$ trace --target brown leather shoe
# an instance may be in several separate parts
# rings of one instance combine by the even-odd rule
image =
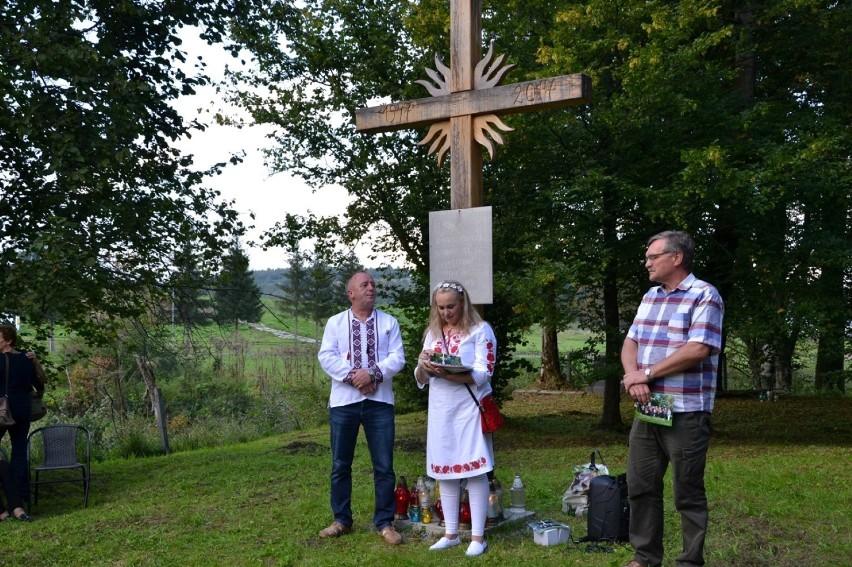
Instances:
[[[393,526],[388,526],[380,531],[380,535],[381,535],[387,544],[393,545],[397,545],[401,544],[403,540],[401,535],[395,530]]]
[[[631,561],[623,566],[624,567],[647,567],[646,565],[642,564],[637,561],[633,560],[631,560]]]
[[[347,527],[336,521],[334,521],[331,525],[324,529],[319,532],[319,536],[323,538],[336,538],[341,536],[347,534],[351,533],[352,529],[351,527]]]

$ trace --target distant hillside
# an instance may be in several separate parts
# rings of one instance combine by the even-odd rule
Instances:
[[[253,272],[255,281],[263,294],[278,296],[282,295],[278,286],[284,279],[290,268],[274,269],[258,270]],[[400,269],[395,269],[382,274],[376,270],[369,269],[367,270],[375,280],[379,289],[379,300],[383,302],[388,299],[381,294],[381,289],[387,287],[387,284],[393,283],[402,287],[406,288],[411,286],[410,277],[408,270]]]
[[[255,282],[258,286],[263,294],[280,294],[277,286],[284,278],[288,268],[281,268],[279,269],[274,269],[258,270],[253,272]]]

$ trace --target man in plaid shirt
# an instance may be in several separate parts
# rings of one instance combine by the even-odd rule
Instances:
[[[675,506],[680,514],[683,534],[683,551],[676,561],[677,566],[704,566],[703,550],[708,520],[708,510],[704,482],[704,472],[710,432],[710,413],[713,409],[722,339],[723,302],[716,288],[692,275],[694,243],[690,235],[679,231],[665,231],[650,238],[645,258],[650,280],[659,283],[645,294],[622,347],[621,359],[624,370],[623,387],[639,406],[664,407],[671,411],[671,419],[647,420],[638,411],[629,436],[627,475],[630,510],[630,541],[635,550],[634,559],[624,567],[645,567],[661,565],[663,560],[663,480],[668,464],[672,463]]]

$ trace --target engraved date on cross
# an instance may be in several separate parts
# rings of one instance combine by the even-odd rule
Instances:
[[[414,105],[410,102],[402,102],[385,105],[380,112],[388,124],[405,123],[409,120],[409,114]]]
[[[555,79],[545,79],[538,81],[533,81],[522,84],[515,85],[515,95],[514,104],[527,104],[531,102],[546,102],[555,100],[553,95],[558,91]]]

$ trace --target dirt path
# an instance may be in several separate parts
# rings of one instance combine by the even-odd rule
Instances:
[[[261,324],[251,323],[247,325],[256,330],[270,333],[280,338],[315,344],[319,342],[317,339],[309,337],[300,336],[290,332],[271,328]]]

